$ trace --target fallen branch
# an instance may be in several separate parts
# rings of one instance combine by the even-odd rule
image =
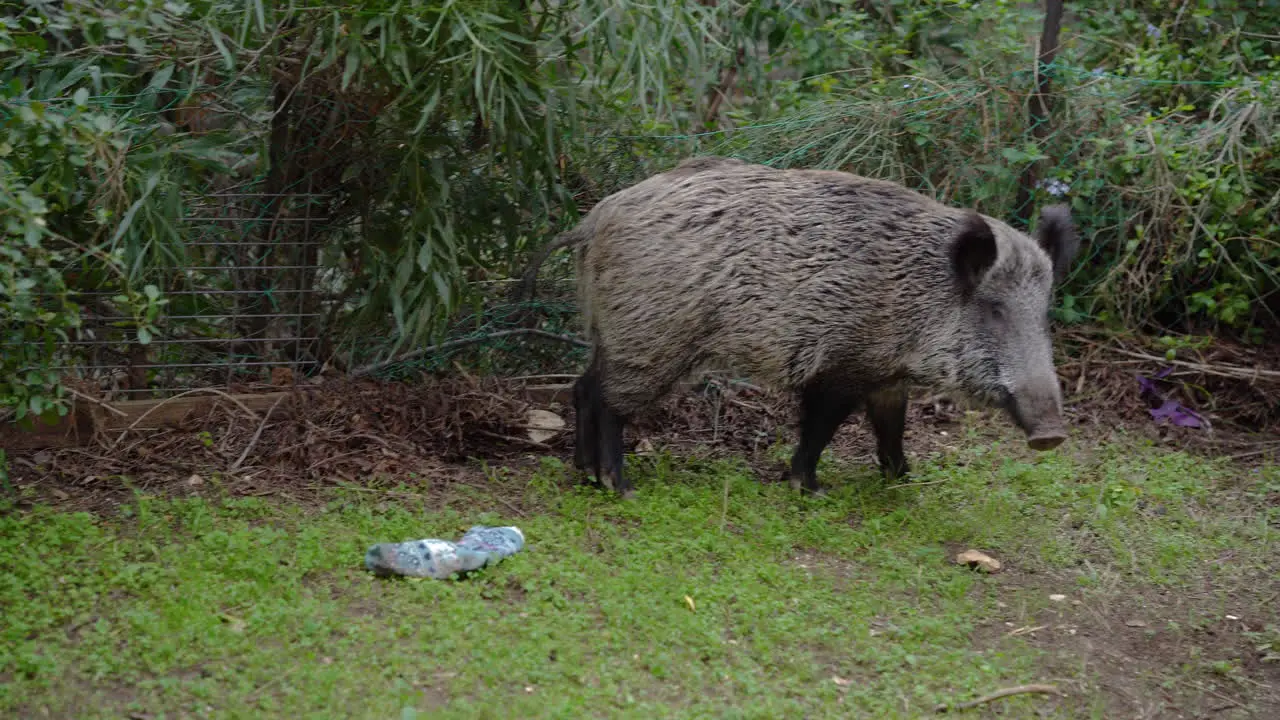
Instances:
[[[1138,359],[1180,367],[1212,375],[1244,380],[1255,380],[1262,378],[1280,380],[1280,371],[1268,370],[1224,364],[1209,364],[1176,359],[1169,359],[1150,354],[1112,347],[1107,349],[1112,352]]]
[[[250,452],[257,444],[271,416],[280,402],[284,400],[285,396],[281,395],[265,414],[260,422],[256,431],[237,460],[231,467],[229,472],[234,473],[239,469],[248,456]]]
[[[1059,690],[1056,686],[1044,684],[1029,684],[1002,689],[974,700],[952,705],[940,704],[934,710],[939,713],[945,713],[952,710],[961,710],[970,709],[1000,699],[1016,695],[1032,693],[1055,695],[1061,697],[1066,697],[1066,693]]]
[[[503,337],[522,335],[530,335],[558,341],[583,347],[590,347],[590,343],[573,336],[562,335],[535,328],[520,328],[494,332],[488,334],[454,340],[403,353],[387,360],[357,368],[350,373],[350,377],[361,377],[391,366],[432,353],[484,342]]]
[[[1071,336],[1074,341],[1092,346],[1100,352],[1117,354],[1136,360],[1177,367],[1209,375],[1234,379],[1254,381],[1261,379],[1280,381],[1280,371],[1222,363],[1210,363],[1168,358],[1145,352],[1136,351],[1095,340],[1086,336],[1077,334]]]

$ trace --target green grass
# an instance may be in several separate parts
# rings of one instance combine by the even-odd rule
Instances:
[[[1047,599],[1060,592],[1090,608],[1193,590],[1203,602],[1162,619],[1150,603],[1148,630],[1180,638],[1249,588],[1277,582],[1278,512],[1257,499],[1280,490],[1279,469],[1248,470],[1121,442],[1083,459],[1060,453],[1033,457],[995,446],[921,466],[922,487],[885,490],[869,467],[823,462],[831,498],[803,501],[782,485],[762,485],[740,464],[665,457],[631,460],[639,496],[625,503],[601,491],[573,486],[558,461],[546,460],[538,472],[473,493],[476,507],[506,508],[485,493],[502,493],[528,513],[437,511],[436,498],[405,487],[387,491],[336,491],[328,504],[308,507],[251,498],[164,499],[140,496],[108,517],[39,507],[0,512],[0,715],[12,717],[575,717],[916,717],[931,714],[935,703],[969,699],[1009,684],[1054,681],[1073,694],[1063,701],[1021,695],[998,703],[1015,718],[1040,709],[1061,717],[1103,717],[1108,699],[1097,683],[1098,667],[1063,661],[1053,644],[1009,635],[1007,623],[1035,623],[1073,606]],[[375,579],[360,566],[364,550],[374,542],[457,536],[472,523],[519,524],[531,547],[463,581]],[[1209,656],[1169,670],[1178,677],[1215,678],[1234,695],[1246,695],[1249,681],[1218,677],[1242,658]],[[1007,565],[1001,574],[984,576],[948,562],[948,549],[963,546],[989,551]]]

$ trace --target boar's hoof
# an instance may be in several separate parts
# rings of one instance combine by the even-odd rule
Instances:
[[[1066,438],[1064,433],[1045,433],[1029,437],[1028,444],[1031,449],[1038,451],[1046,451],[1051,450],[1061,445]]]
[[[793,491],[799,492],[803,495],[817,497],[826,497],[826,490],[821,485],[817,485],[812,489],[804,488],[804,477],[788,470],[783,472],[783,479],[787,481]]]

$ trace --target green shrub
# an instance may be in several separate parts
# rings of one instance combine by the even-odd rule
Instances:
[[[808,21],[774,16],[786,29],[765,62],[766,69],[792,68],[728,114],[734,125],[710,134],[682,134],[659,141],[602,139],[585,143],[591,186],[615,189],[695,151],[729,154],[775,165],[838,168],[899,181],[954,203],[976,206],[990,215],[1014,220],[1020,175],[1034,162],[1038,181],[1032,204],[1069,201],[1086,240],[1082,254],[1057,313],[1068,323],[1087,320],[1142,330],[1224,333],[1258,341],[1280,312],[1280,146],[1280,64],[1273,41],[1249,27],[1280,27],[1280,9],[1239,11],[1236,4],[1143,2],[1068,2],[1059,54],[1050,68],[1052,109],[1049,131],[1040,139],[1030,134],[1026,99],[1034,89],[1032,51],[1025,39],[1038,35],[1043,19],[1041,4],[952,0],[897,0],[886,3],[838,3],[828,12],[811,11]]]
[[[77,0],[24,5],[0,19],[0,203],[5,229],[0,277],[0,404],[21,416],[65,412],[58,370],[78,360],[67,340],[89,312],[137,348],[158,335],[222,339],[264,335],[266,323],[169,321],[168,316],[279,314],[273,292],[317,290],[303,334],[324,338],[323,360],[345,341],[354,362],[441,336],[460,307],[482,303],[534,247],[602,196],[696,152],[722,152],[776,165],[837,167],[905,182],[946,200],[1012,220],[1024,168],[1035,166],[1037,207],[1061,197],[1072,203],[1087,242],[1057,312],[1062,320],[1262,338],[1280,310],[1278,77],[1274,40],[1250,27],[1280,27],[1280,10],[1222,2],[1070,1],[1051,81],[1055,101],[1048,134],[1030,135],[1025,102],[1036,81],[1030,39],[1043,22],[1039,3],[928,0],[623,4],[586,0],[543,5],[489,0],[265,3]],[[315,250],[281,255],[283,272],[260,256],[194,248],[203,231],[189,221],[196,210],[219,219],[237,218],[236,236],[269,250],[299,239],[278,220],[318,218]],[[219,205],[227,189],[270,192],[260,208]],[[244,286],[253,292],[234,302],[199,293]],[[154,363],[191,351],[174,344],[153,349]]]

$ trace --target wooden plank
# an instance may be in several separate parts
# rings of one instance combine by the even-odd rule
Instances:
[[[205,412],[216,403],[241,405],[260,415],[275,407],[272,420],[288,416],[293,404],[287,398],[294,392],[271,392],[273,393],[225,395],[202,394],[163,399],[132,400],[105,403],[101,406],[75,400],[71,412],[51,426],[40,422],[0,423],[0,448],[13,452],[88,445],[96,431],[112,434],[131,428],[135,430],[152,430],[178,426],[193,413]],[[572,383],[528,385],[521,390],[528,401],[537,405],[572,405]]]
[[[523,392],[527,400],[532,403],[542,405],[549,405],[555,403],[566,405],[572,404],[572,384],[547,384],[543,385],[531,385],[523,387]]]
[[[92,411],[87,403],[75,402],[69,413],[51,424],[28,418],[21,422],[0,422],[0,448],[9,453],[21,452],[51,448],[77,447],[88,443],[93,437],[94,424]]]
[[[80,401],[73,402],[72,411],[55,424],[47,425],[41,422],[0,423],[0,448],[13,452],[88,445],[96,431],[117,433],[127,428],[150,430],[177,426],[193,412],[205,411],[217,402],[242,405],[255,413],[263,414],[275,406],[272,419],[284,417],[291,409],[291,403],[282,400],[293,393],[275,392],[263,394],[217,395],[193,395],[173,398],[121,401],[97,406]]]
[[[216,403],[227,405],[242,405],[256,413],[265,413],[280,400],[292,394],[287,391],[261,394],[219,395],[195,395],[159,400],[136,400],[111,403],[110,406],[124,414],[117,414],[104,409],[97,412],[98,427],[107,432],[122,430],[131,427],[135,429],[156,429],[177,426],[193,412],[205,412]],[[273,420],[284,416],[290,403],[282,400],[273,414]]]

